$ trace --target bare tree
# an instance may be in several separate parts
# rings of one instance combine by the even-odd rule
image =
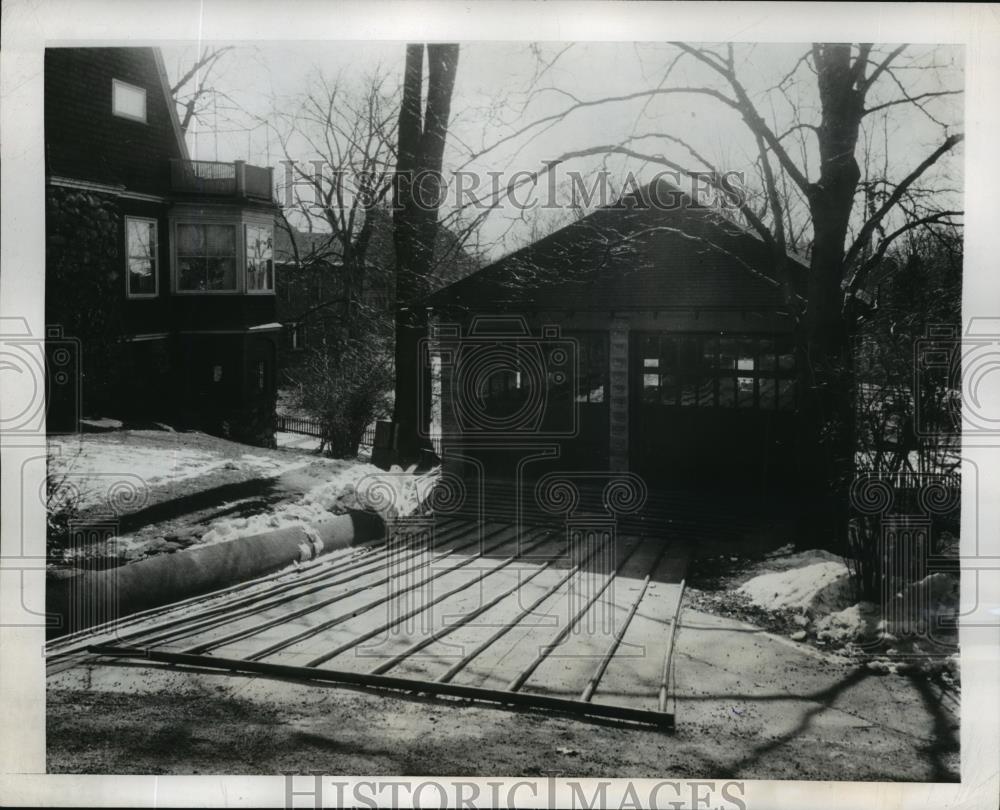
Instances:
[[[816,522],[845,532],[846,488],[853,476],[855,447],[853,350],[858,323],[865,313],[862,293],[868,277],[895,241],[916,229],[952,228],[960,225],[961,210],[940,203],[949,184],[931,170],[964,139],[948,119],[961,117],[934,107],[961,93],[961,88],[931,86],[921,78],[934,75],[936,63],[920,52],[908,57],[908,45],[880,49],[871,44],[812,44],[799,55],[786,75],[771,87],[751,92],[741,73],[746,60],[733,45],[712,48],[672,42],[661,78],[655,87],[613,96],[580,98],[556,87],[535,88],[526,94],[525,106],[543,95],[565,100],[556,110],[526,121],[477,151],[474,157],[524,144],[558,126],[567,126],[580,112],[668,98],[701,98],[720,106],[719,125],[738,122],[756,145],[756,187],[735,206],[739,219],[769,247],[773,259],[769,280],[784,291],[786,302],[796,321],[800,358],[800,463],[818,490],[825,491],[836,519]],[[655,150],[657,145],[681,152],[725,194],[720,179],[725,173],[679,131],[632,132],[620,140],[564,152],[521,183],[537,183],[542,176],[568,161],[611,154],[689,175],[692,168]],[[939,141],[906,165],[885,146],[880,164],[870,160],[865,137],[903,106],[933,122],[940,132]],[[805,294],[800,294],[790,251],[801,246],[809,255],[809,271]],[[695,71],[699,78],[675,80],[681,66]]]
[[[441,194],[443,159],[460,46],[449,44],[428,45],[410,44],[407,48],[398,129],[398,153],[394,199],[394,238],[396,261],[396,320],[395,368],[396,374],[394,420],[396,427],[396,451],[400,461],[414,460],[421,447],[421,434],[426,435],[426,419],[430,410],[429,400],[420,401],[430,396],[429,366],[419,358],[420,342],[427,334],[428,320],[423,300],[428,291],[428,280],[433,269]],[[425,52],[427,56],[426,102],[422,109]],[[426,375],[422,386],[420,374]]]
[[[394,124],[399,108],[398,93],[380,70],[352,84],[340,79],[332,81],[317,71],[311,88],[292,109],[276,110],[268,121],[284,154],[281,192],[286,203],[278,226],[286,229],[291,252],[290,273],[319,275],[323,280],[321,297],[297,315],[293,328],[318,322],[325,340],[307,349],[305,359],[290,372],[299,406],[317,418],[323,427],[323,443],[336,456],[355,456],[365,428],[378,413],[391,386],[391,318],[386,307],[368,296],[374,286],[391,286],[391,268],[385,266],[387,250],[371,261],[372,243],[380,236],[387,242],[390,218],[388,203],[394,176],[396,149]],[[300,231],[306,231],[313,238],[303,239]],[[300,159],[303,152],[311,157],[306,162]]]
[[[225,46],[214,48],[204,48],[200,55],[180,76],[170,88],[171,95],[178,108],[181,131],[186,135],[193,121],[206,111],[209,105],[221,92],[213,82],[213,73],[226,53],[232,50],[236,46]]]

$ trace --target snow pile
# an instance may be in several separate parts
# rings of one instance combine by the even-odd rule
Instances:
[[[881,625],[881,612],[877,605],[866,602],[860,602],[823,617],[818,621],[815,628],[817,639],[841,645],[850,642],[856,642],[873,635]]]
[[[181,434],[165,434],[159,431],[125,431],[112,434],[85,434],[67,437],[53,437],[49,439],[49,478],[63,494],[56,492],[55,503],[71,503],[78,509],[107,505],[123,484],[137,491],[134,505],[140,508],[144,499],[141,491],[206,475],[219,470],[237,470],[256,477],[275,477],[304,463],[300,457],[279,458],[253,453],[227,454],[218,450],[188,446]]]
[[[416,513],[427,500],[436,480],[436,471],[421,476],[394,466],[388,473],[370,464],[344,462],[341,468],[332,470],[328,479],[307,492],[296,502],[277,506],[273,511],[244,518],[224,518],[213,522],[200,541],[201,545],[223,542],[287,527],[318,522],[331,514],[343,514],[350,510],[376,511],[387,522]]]
[[[738,590],[758,606],[770,610],[790,609],[803,611],[813,615],[827,613],[849,604],[851,588],[848,570],[844,562],[826,560],[814,563],[759,575],[744,583]]]
[[[909,636],[924,636],[947,642],[956,635],[954,624],[959,612],[959,581],[957,576],[937,571],[907,586],[904,591],[898,593],[886,607],[867,602],[861,602],[824,617],[816,625],[817,638],[833,642],[854,642],[879,639],[889,644],[895,644]]]

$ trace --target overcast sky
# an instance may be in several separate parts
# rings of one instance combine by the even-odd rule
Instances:
[[[474,43],[461,46],[446,160],[446,173],[479,151],[532,120],[565,108],[572,102],[626,94],[659,86],[678,50],[663,43],[546,43]],[[276,165],[285,156],[265,120],[274,121],[273,111],[291,111],[320,75],[347,88],[362,88],[373,73],[382,71],[391,90],[400,86],[404,43],[325,42],[239,46],[221,60],[213,85],[224,94],[188,137],[192,157],[213,160],[245,159],[260,165]],[[685,139],[720,170],[752,172],[757,147],[738,117],[716,100],[702,96],[673,95],[598,106],[576,112],[553,127],[532,132],[534,138],[521,137],[468,164],[485,178],[487,171],[534,171],[567,151],[620,142],[630,136],[664,132]],[[899,180],[943,140],[944,133],[962,130],[963,96],[928,98],[924,112],[908,104],[892,107],[889,116],[871,116],[872,154],[880,166],[888,155],[889,176]],[[778,95],[762,93],[793,69],[808,45],[736,45],[738,72],[762,114],[780,131],[790,124],[790,107]],[[963,87],[962,48],[916,46],[897,62],[899,79],[911,94]],[[496,256],[566,220],[567,212],[539,212],[523,217],[509,210],[497,212],[483,227],[481,242]],[[800,66],[789,91],[804,121],[819,123],[815,80],[808,67]],[[677,65],[664,86],[722,85],[706,68],[687,58]],[[686,151],[665,139],[652,137],[633,144],[643,153],[664,155],[694,169],[703,169]],[[961,151],[942,161],[933,178],[939,185],[962,189]],[[165,62],[172,81],[194,61],[194,46],[164,48]],[[616,156],[605,163],[612,178],[625,176],[628,170],[647,177],[662,167]],[[870,93],[869,104],[899,98],[901,88],[887,77]],[[575,161],[565,167],[587,172],[602,165],[601,157]],[[306,162],[317,157],[304,141],[293,145],[296,158]],[[797,161],[802,158],[794,136],[786,142]],[[804,154],[814,178],[816,156],[810,149]],[[510,219],[519,218],[519,224],[509,232]],[[536,91],[524,108],[528,90]]]

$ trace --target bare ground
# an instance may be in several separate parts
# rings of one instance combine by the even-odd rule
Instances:
[[[48,693],[48,770],[52,773],[218,773],[257,774],[316,771],[368,775],[461,775],[655,777],[909,781],[958,781],[958,700],[925,678],[876,673],[730,619],[689,611],[679,634],[676,666],[678,727],[675,733],[460,701],[326,685],[312,685],[251,676],[112,662],[81,665],[50,677]]]

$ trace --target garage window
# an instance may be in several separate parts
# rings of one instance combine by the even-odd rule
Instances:
[[[639,344],[641,359],[641,398],[644,403],[687,408],[700,407],[770,410],[792,410],[795,403],[795,355],[790,336],[767,337],[744,335],[647,334],[641,337]]]

